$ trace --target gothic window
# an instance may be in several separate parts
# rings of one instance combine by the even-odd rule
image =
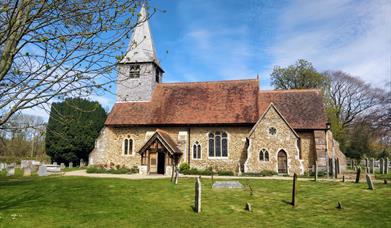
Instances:
[[[222,132],[216,131],[218,132],[210,133],[209,134],[209,157],[215,157],[219,158],[224,157],[228,157],[228,136],[226,132]]]
[[[129,78],[139,78],[140,76],[140,65],[134,64],[136,65],[130,65],[129,72]]]
[[[259,154],[259,160],[262,161],[269,161],[269,154],[267,150],[266,149],[262,149]]]
[[[129,155],[133,154],[133,141],[132,139],[128,139],[128,138],[124,140],[123,151],[124,155]]]
[[[270,127],[269,130],[269,134],[271,135],[275,135],[276,133],[276,128],[272,127]]]
[[[193,159],[201,159],[201,146],[197,140],[193,146]]]

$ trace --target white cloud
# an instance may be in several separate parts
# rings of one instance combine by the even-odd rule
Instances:
[[[272,57],[272,64],[265,73],[269,75],[274,65],[285,66],[294,63],[297,59],[302,58],[309,60],[320,70],[343,70],[377,86],[382,86],[391,79],[391,2],[386,0],[360,2],[344,0],[334,1],[298,1],[290,5],[280,13],[278,33],[273,44],[268,51]]]

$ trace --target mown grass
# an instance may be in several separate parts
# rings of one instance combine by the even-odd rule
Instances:
[[[239,180],[243,185],[251,185],[253,192],[252,197],[248,187],[242,190],[222,189],[217,190],[211,188],[211,179],[202,179],[202,214],[195,214],[192,208],[194,201],[194,179],[180,179],[178,186],[171,184],[168,179],[150,180],[139,180],[105,179],[81,177],[58,177],[0,178],[0,227],[212,227],[391,227],[391,185],[376,184],[376,191],[368,190],[365,183],[355,184],[354,183],[298,181],[297,206],[293,208],[290,204],[292,181],[274,180]],[[253,208],[253,212],[244,211],[245,202],[250,202]],[[342,203],[343,209],[336,209],[338,200]]]

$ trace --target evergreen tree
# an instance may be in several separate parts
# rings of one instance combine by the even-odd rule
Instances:
[[[88,155],[94,147],[95,140],[103,126],[107,115],[105,111],[98,102],[94,102],[79,98],[71,98],[59,103],[52,103],[50,115],[47,128],[46,143],[46,151],[53,161],[60,162],[71,162],[78,163],[82,159],[87,161]]]

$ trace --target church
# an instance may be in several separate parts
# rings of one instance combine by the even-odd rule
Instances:
[[[136,166],[141,174],[154,174],[171,175],[175,166],[186,162],[192,168],[202,169],[211,168],[221,171],[231,171],[238,175],[242,173],[258,173],[264,170],[272,171],[282,175],[303,174],[314,169],[315,162],[320,169],[327,170],[333,166],[337,172],[342,172],[346,165],[346,158],[339,149],[338,142],[334,140],[327,121],[321,90],[312,89],[267,91],[260,89],[258,78],[242,80],[164,83],[163,78],[164,71],[157,57],[147,17],[146,9],[142,6],[138,26],[134,29],[128,50],[118,65],[116,101],[95,144],[95,147],[89,156],[89,165],[102,165],[113,164],[130,168]]]

